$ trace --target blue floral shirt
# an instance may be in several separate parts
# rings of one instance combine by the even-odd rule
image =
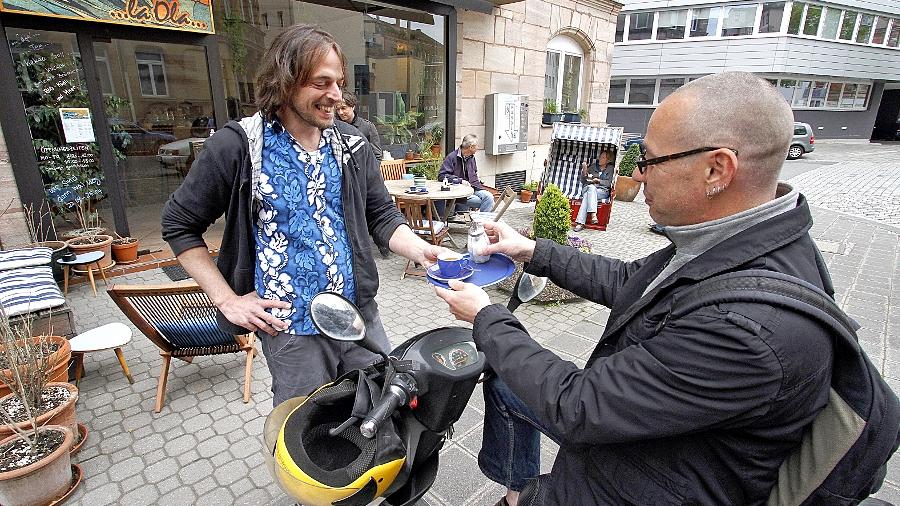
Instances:
[[[355,286],[352,267],[352,253],[345,225],[341,193],[343,175],[327,138],[333,132],[329,129],[324,131],[316,152],[307,152],[277,120],[264,124],[261,174],[255,189],[258,213],[254,223],[257,260],[255,279],[256,290],[260,297],[291,302],[292,308],[272,310],[272,314],[289,322],[286,332],[299,335],[310,335],[318,333],[309,317],[309,301],[320,291],[335,291],[355,302]]]

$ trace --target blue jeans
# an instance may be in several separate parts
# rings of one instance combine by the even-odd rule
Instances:
[[[608,201],[610,193],[609,189],[604,187],[600,187],[593,185],[584,185],[582,192],[582,201],[575,222],[584,225],[586,222],[587,213],[596,213],[598,205],[598,200]]]
[[[524,487],[527,479],[537,477],[540,473],[540,434],[543,433],[559,444],[561,438],[553,431],[543,425],[532,412],[508,387],[498,376],[484,382],[485,418],[482,447],[478,457],[479,467],[487,478],[515,491],[521,491]]]
[[[493,196],[489,191],[482,189],[479,190],[475,190],[474,194],[467,199],[467,205],[471,208],[477,208],[482,212],[490,212],[494,205],[494,200]]]

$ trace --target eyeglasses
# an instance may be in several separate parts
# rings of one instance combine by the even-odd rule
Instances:
[[[648,166],[658,164],[677,159],[705,152],[714,151],[720,149],[727,149],[733,152],[737,156],[739,151],[733,148],[717,147],[703,147],[672,154],[648,159],[646,157],[646,149],[644,145],[640,143],[640,155],[636,163],[638,169],[641,174],[644,174]]]

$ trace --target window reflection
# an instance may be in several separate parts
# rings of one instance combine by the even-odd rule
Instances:
[[[331,34],[340,45],[348,60],[346,80],[348,89],[356,94],[359,100],[355,114],[374,123],[378,129],[384,145],[394,158],[402,158],[408,148],[421,141],[430,139],[430,133],[437,126],[444,127],[446,120],[445,99],[446,75],[445,46],[446,30],[444,17],[421,11],[374,2],[347,2],[345,9],[305,2],[275,0],[249,9],[227,12],[222,2],[213,2],[218,33],[223,47],[225,90],[230,118],[238,118],[255,113],[253,86],[258,62],[269,43],[286,27],[298,24],[315,24]],[[256,22],[250,13],[252,9],[260,21]]]

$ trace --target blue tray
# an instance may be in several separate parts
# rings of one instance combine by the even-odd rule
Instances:
[[[480,264],[474,263],[475,270],[473,274],[463,281],[483,287],[491,286],[511,276],[515,271],[515,262],[509,257],[500,253],[496,253],[491,255],[490,259],[486,262]],[[433,285],[443,288],[449,288],[448,284],[433,278],[426,273],[426,279]]]

